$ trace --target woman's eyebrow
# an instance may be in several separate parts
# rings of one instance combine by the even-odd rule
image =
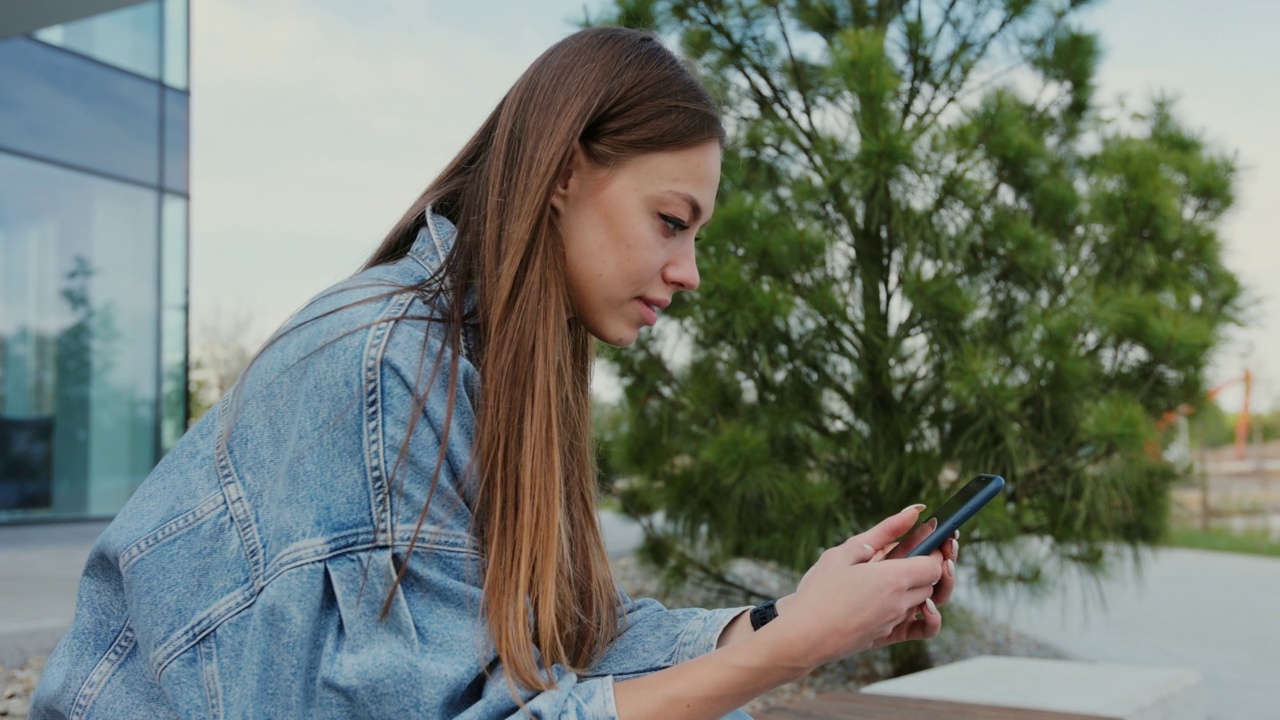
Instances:
[[[688,224],[696,224],[702,216],[702,209],[701,205],[695,197],[688,193],[682,191],[668,190],[665,194],[673,195],[687,202],[690,206],[692,215]]]

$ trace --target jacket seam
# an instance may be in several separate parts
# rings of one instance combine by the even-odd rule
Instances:
[[[261,587],[264,571],[264,561],[261,543],[247,499],[240,484],[230,459],[227,444],[227,432],[221,427],[215,451],[215,462],[219,479],[228,509],[239,533],[247,558],[254,587]],[[228,422],[231,399],[236,393],[228,393],[219,404],[219,424],[224,426]]]
[[[134,564],[161,544],[202,524],[225,505],[225,497],[221,491],[217,491],[194,508],[163,525],[126,548],[119,558],[119,570],[123,574]]]
[[[218,602],[174,634],[170,640],[154,650],[151,655],[156,676],[160,677],[174,660],[198,643],[228,620],[254,604],[266,586],[292,570],[340,556],[385,548],[386,544],[375,540],[356,545],[333,548],[331,552],[300,559],[290,564],[281,566],[262,583],[253,588],[243,587],[225,596]],[[421,539],[415,545],[415,552],[430,550],[449,552],[479,558],[478,551],[433,542],[428,539]],[[392,548],[407,548],[411,542],[408,537],[396,539]]]
[[[72,704],[72,709],[68,716],[69,720],[79,720],[84,718],[106,683],[136,645],[136,634],[130,622],[128,618],[107,651],[99,660],[83,683]]]
[[[380,369],[394,324],[410,305],[414,297],[413,293],[404,293],[395,299],[371,329],[367,339],[363,355],[364,407],[363,439],[368,481],[370,486],[370,508],[375,534],[391,537],[390,491],[387,485],[387,477],[383,427],[381,374]]]
[[[221,683],[217,665],[216,634],[210,633],[203,641],[197,644],[201,665],[201,672],[211,719],[217,719],[223,717],[222,706]]]
[[[299,546],[295,545],[281,552],[268,567],[264,587],[287,570],[319,560],[351,552],[361,552],[382,547],[406,547],[410,544],[412,532],[390,540],[381,540],[383,536],[375,535],[371,537],[368,531],[360,530],[332,536],[324,541]],[[429,547],[434,549],[451,551],[480,558],[480,553],[470,546],[470,537],[461,533],[438,533],[430,536],[420,535],[414,547]],[[447,542],[440,542],[443,537]]]

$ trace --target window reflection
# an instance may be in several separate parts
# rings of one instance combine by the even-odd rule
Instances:
[[[163,10],[164,22],[164,57],[163,82],[169,86],[181,89],[187,89],[189,64],[188,45],[189,31],[188,8],[188,0],[164,0]]]
[[[104,516],[116,512],[155,462],[158,359],[158,193],[0,153],[0,387],[0,519],[15,509],[43,509],[51,515]]]
[[[166,452],[175,444],[185,431],[188,412],[187,395],[188,380],[187,375],[187,247],[188,229],[187,200],[181,197],[165,194],[162,205],[161,242],[161,368],[162,398],[160,435],[161,451]]]
[[[151,185],[159,185],[160,85],[83,59],[24,37],[0,41],[0,148],[76,166]]]
[[[153,79],[160,79],[161,51],[160,47],[161,13],[159,0],[148,2],[97,15],[68,23],[52,26],[33,33],[40,40]]]
[[[164,93],[165,97],[164,134],[164,162],[163,185],[166,190],[182,193],[188,192],[188,159],[189,97],[187,93],[166,89]]]

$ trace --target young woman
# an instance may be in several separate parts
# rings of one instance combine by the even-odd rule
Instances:
[[[314,299],[267,344],[232,392],[165,457],[96,544],[84,572],[75,623],[49,660],[32,708],[32,718],[252,717],[273,718],[432,717],[715,718],[820,664],[890,642],[937,635],[954,574],[955,543],[927,558],[882,560],[883,551],[917,521],[919,505],[824,553],[793,594],[759,609],[669,610],[650,600],[631,601],[614,585],[597,522],[588,392],[593,342],[628,345],[679,292],[698,288],[693,235],[712,217],[725,133],[710,98],[677,59],[650,35],[616,28],[584,30],[553,46],[526,71],[462,151],[420,197],[360,273]]]

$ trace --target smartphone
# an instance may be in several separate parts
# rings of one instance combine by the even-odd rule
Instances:
[[[936,549],[956,531],[961,525],[972,517],[987,503],[1001,493],[1006,481],[1001,476],[989,474],[980,474],[970,481],[949,499],[934,513],[925,522],[937,517],[938,524],[934,531],[911,550],[906,557],[914,557],[927,555]]]

